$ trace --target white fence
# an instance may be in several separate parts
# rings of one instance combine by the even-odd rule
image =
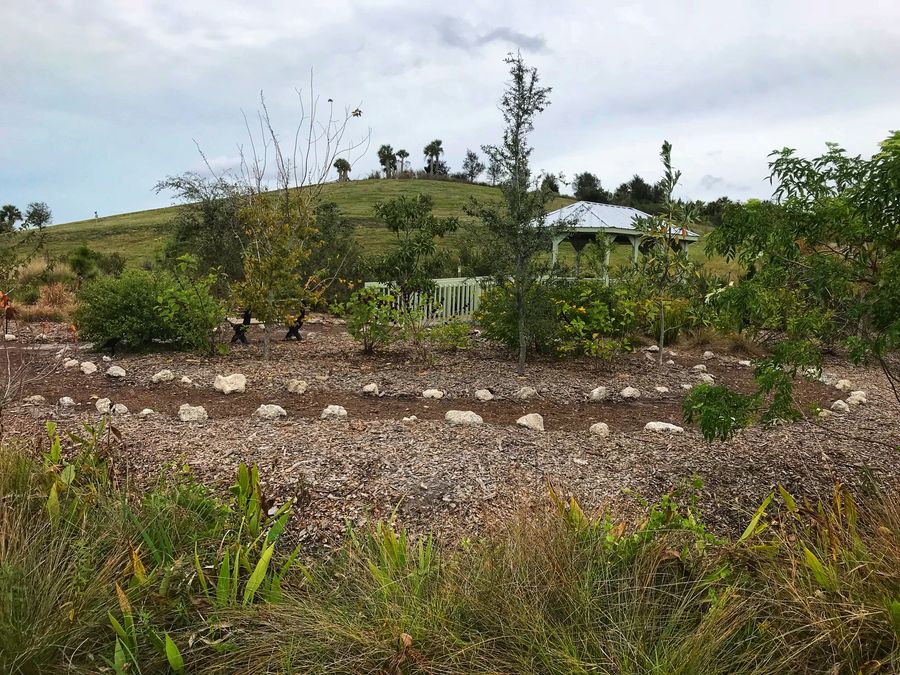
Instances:
[[[482,283],[488,281],[487,277],[468,278],[464,277],[444,278],[434,280],[436,287],[433,297],[429,297],[424,309],[428,315],[440,320],[446,320],[452,317],[467,319],[471,319],[478,308],[482,289]],[[371,288],[386,288],[386,284],[379,282],[367,282],[364,287]],[[413,307],[419,308],[420,299],[416,293],[411,299]],[[395,306],[400,303],[397,299]]]

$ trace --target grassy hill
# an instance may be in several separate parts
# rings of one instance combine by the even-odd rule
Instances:
[[[434,202],[434,213],[440,217],[457,216],[466,221],[464,206],[473,198],[484,201],[500,200],[499,188],[452,181],[426,180],[359,180],[325,185],[322,198],[336,203],[344,215],[356,225],[356,236],[368,254],[380,252],[390,243],[390,231],[373,216],[373,205],[379,201],[386,201],[398,196],[419,193],[431,196]],[[99,251],[109,253],[116,251],[123,255],[131,266],[153,259],[156,252],[161,249],[168,236],[168,226],[175,216],[179,207],[173,206],[56,225],[48,228],[47,247],[53,256],[64,256],[82,242]],[[569,197],[560,197],[550,205],[551,210],[575,201]],[[564,244],[561,248],[561,258],[565,260],[575,257],[571,247]],[[628,253],[623,249],[614,252],[613,263],[625,262]],[[453,248],[460,235],[449,235],[441,244]],[[705,260],[701,246],[693,246],[692,257]],[[724,261],[711,261],[714,267],[725,269]]]

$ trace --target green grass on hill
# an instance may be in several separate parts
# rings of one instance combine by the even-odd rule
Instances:
[[[373,209],[376,202],[389,200],[398,196],[420,193],[433,197],[435,215],[439,217],[457,216],[464,222],[469,220],[464,213],[464,208],[472,198],[484,201],[499,201],[500,191],[494,187],[451,181],[413,179],[409,180],[361,180],[324,185],[321,199],[336,202],[342,213],[356,225],[356,236],[367,254],[382,252],[390,243],[390,231],[374,216]],[[130,265],[137,265],[153,259],[168,237],[168,227],[180,207],[174,206],[55,225],[48,229],[47,246],[52,256],[64,256],[81,243],[104,253],[119,252]],[[614,264],[627,262],[628,253],[623,246],[613,252],[611,260]],[[444,239],[442,247],[454,248],[464,235],[455,232]],[[561,248],[562,262],[574,261],[574,250],[565,244]],[[575,201],[572,197],[559,197],[549,207],[555,209]],[[692,258],[706,261],[701,244],[692,247]],[[730,267],[721,260],[709,261],[717,271],[728,271]]]

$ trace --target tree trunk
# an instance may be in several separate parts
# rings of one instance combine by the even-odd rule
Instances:
[[[525,292],[523,280],[524,266],[521,255],[517,261],[517,277],[515,281],[516,287],[515,291],[516,295],[517,324],[519,348],[517,368],[518,375],[525,375],[526,352],[527,348],[526,341],[525,302]]]
[[[660,322],[658,348],[659,346],[658,357],[658,364],[661,368],[663,364],[664,334],[665,330],[665,309],[664,302],[661,300],[659,304],[659,311],[660,309],[659,318]]]

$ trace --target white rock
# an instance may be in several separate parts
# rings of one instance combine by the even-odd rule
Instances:
[[[822,409],[823,410],[819,410],[817,416],[821,419],[827,419],[827,418],[832,416],[833,414],[832,412],[828,410]]]
[[[101,398],[95,402],[95,406],[98,412],[102,414],[107,414],[111,411],[112,403],[109,398]]]
[[[531,413],[520,417],[517,421],[517,425],[522,426],[537,431],[544,431],[544,424],[543,417],[537,413]]]
[[[182,404],[179,409],[179,419],[184,422],[194,422],[205,421],[209,418],[206,409],[202,406],[192,406],[188,404]]]
[[[287,384],[287,392],[295,394],[302,394],[306,392],[308,388],[308,384],[306,381],[298,379],[290,379]]]
[[[515,394],[515,398],[521,400],[529,400],[533,398],[538,394],[537,390],[532,387],[528,386],[522,386]]]
[[[59,407],[67,408],[76,406],[76,402],[73,398],[66,396],[59,398],[58,403]]]
[[[841,379],[833,386],[840,391],[844,392],[848,392],[852,390],[852,384],[849,380],[845,379]]]
[[[119,366],[115,365],[109,367],[106,373],[107,376],[118,379],[124,378],[126,375],[126,371]]]
[[[430,388],[423,391],[422,396],[425,398],[435,399],[439,399],[443,398],[445,394],[442,390]]]
[[[149,408],[144,408],[146,409],[142,409],[139,413],[139,417],[145,418],[155,414],[153,410]]]
[[[46,342],[49,340],[49,336],[44,333],[40,333],[35,336],[34,340],[37,342]]]
[[[79,360],[70,358],[66,360],[63,364],[63,369],[69,369],[80,366]]]
[[[654,388],[657,393],[669,393],[670,389],[668,387],[664,386],[658,386]]]
[[[715,356],[713,352],[708,350],[702,354],[702,358],[705,360],[709,360],[713,358]]]
[[[417,421],[418,420],[417,416],[413,415],[410,416],[402,418],[402,422],[406,423],[413,422]]]
[[[673,366],[675,365],[675,361],[671,359],[670,359],[665,362],[667,366]]]
[[[701,373],[698,377],[699,381],[706,384],[711,384],[709,385],[715,384],[715,378],[711,375],[707,373]]]
[[[80,369],[83,374],[88,375],[92,374],[97,372],[98,368],[93,362],[86,361],[80,364]]]
[[[112,359],[110,356],[106,355],[105,354],[102,358],[103,361],[108,363],[112,361]]]
[[[379,389],[377,383],[370,383],[362,386],[362,393],[377,396],[379,395]]]
[[[745,367],[751,367],[752,365],[752,361],[748,360],[738,360],[738,365]]]
[[[151,378],[151,382],[154,383],[169,382],[174,380],[175,376],[173,372],[168,369],[163,369],[155,373]]]
[[[494,399],[494,395],[487,389],[479,389],[474,392],[475,399],[483,402],[490,401]]]
[[[694,366],[690,369],[694,372],[707,372],[707,367],[703,364],[698,364]]]
[[[620,396],[625,399],[635,399],[640,398],[641,394],[637,388],[631,387],[626,387],[619,392]]]
[[[482,417],[472,411],[450,410],[445,415],[445,421],[454,425],[479,425],[483,423]]]
[[[849,411],[849,405],[845,401],[841,400],[836,400],[831,406],[831,410],[837,412],[845,413]]]
[[[823,371],[819,377],[818,380],[827,386],[834,386],[840,381],[840,377],[833,373],[825,372]]]
[[[649,352],[654,353],[658,353],[659,351],[659,346],[657,345],[652,345],[648,347],[647,346],[646,351]]]
[[[258,407],[255,413],[258,418],[265,420],[273,420],[287,415],[286,411],[280,406],[273,404],[263,404]]]
[[[682,383],[680,387],[684,390],[690,390],[693,388],[693,384],[687,383]]]
[[[602,401],[608,398],[609,394],[608,388],[603,386],[599,386],[591,391],[590,396],[590,400],[595,402]]]
[[[329,405],[323,409],[320,415],[320,419],[329,419],[336,418],[334,419],[346,418],[348,414],[345,408],[339,405]]]
[[[861,390],[850,391],[850,394],[847,399],[847,403],[850,405],[868,404],[866,392]]]
[[[129,414],[129,409],[124,404],[118,403],[110,407],[110,412],[114,414],[120,415]]]
[[[227,395],[233,393],[243,393],[246,389],[246,376],[240,373],[236,373],[226,376],[216,375],[213,385],[215,389]]]
[[[193,380],[187,376],[182,376],[181,380],[180,378],[180,383],[186,385],[191,385],[193,384]]]
[[[593,435],[604,437],[609,436],[610,431],[608,425],[603,422],[598,422],[591,425],[588,431]]]
[[[682,433],[685,431],[682,427],[666,422],[648,422],[643,429],[646,431],[673,433]]]
[[[18,340],[17,336],[13,334],[5,334],[4,338],[6,342],[13,342]]]
[[[46,399],[40,395],[32,395],[24,398],[24,403],[30,405],[42,405],[46,403]]]

